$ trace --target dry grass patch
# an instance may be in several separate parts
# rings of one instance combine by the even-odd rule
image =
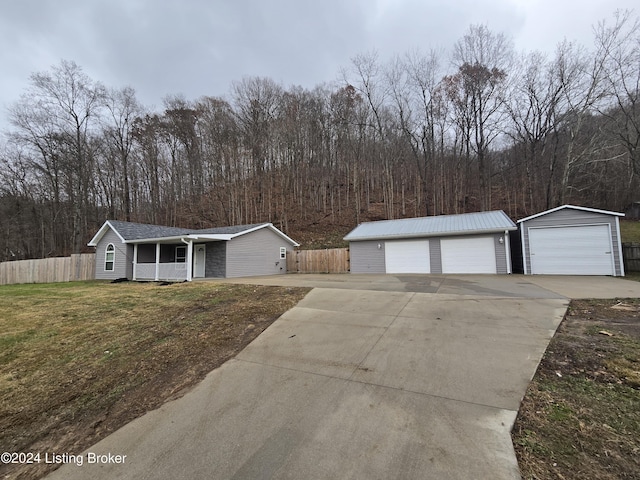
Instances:
[[[166,401],[181,395],[213,369],[232,357],[283,313],[295,305],[309,289],[209,283],[205,282],[162,285],[151,283],[122,283],[82,282],[75,283],[36,285],[14,285],[0,287],[0,444],[5,452],[58,452],[79,453],[114,430]],[[46,465],[21,467],[0,465],[0,474],[20,478],[37,478],[47,472]]]
[[[566,316],[549,346],[523,401],[512,434],[523,479],[561,479],[572,480],[593,479],[640,479],[640,299],[623,300],[573,301]]]

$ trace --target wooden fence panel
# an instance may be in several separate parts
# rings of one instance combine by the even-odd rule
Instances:
[[[623,243],[622,246],[623,255],[625,272],[640,272],[640,243]]]
[[[287,260],[287,271],[290,273],[349,273],[349,248],[338,248],[336,249],[314,250],[301,250],[295,251],[289,254]]]
[[[86,280],[91,280],[95,278],[95,254],[76,254],[69,257],[63,257],[5,262],[0,263],[0,285],[26,283],[45,283],[64,282]]]

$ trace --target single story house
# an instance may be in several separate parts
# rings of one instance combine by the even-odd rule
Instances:
[[[351,273],[393,273],[452,274],[459,273],[508,274],[512,272],[509,236],[510,232],[517,230],[516,224],[502,211],[483,212],[370,222],[360,224],[343,239],[349,241],[350,251]]]
[[[619,218],[625,214],[570,205],[564,205],[518,220],[523,262],[523,270],[525,274],[594,275],[624,276]]]
[[[88,244],[96,249],[96,279],[112,279],[190,281],[194,278],[224,278],[279,274],[286,273],[286,255],[299,244],[269,223],[254,224],[196,230],[111,220],[107,220]]]

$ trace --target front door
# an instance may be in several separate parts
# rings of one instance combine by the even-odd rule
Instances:
[[[205,276],[206,249],[206,245],[195,245],[194,272],[194,278],[204,278]]]

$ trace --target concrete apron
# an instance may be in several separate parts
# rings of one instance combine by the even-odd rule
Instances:
[[[324,288],[312,290],[298,306],[286,313],[235,358],[213,372],[187,395],[135,420],[87,451],[127,455],[125,464],[65,465],[49,478],[193,478],[249,479],[260,478],[312,479],[465,478],[520,479],[510,435],[519,404],[545,350],[569,303],[559,298],[518,298],[332,289]]]

